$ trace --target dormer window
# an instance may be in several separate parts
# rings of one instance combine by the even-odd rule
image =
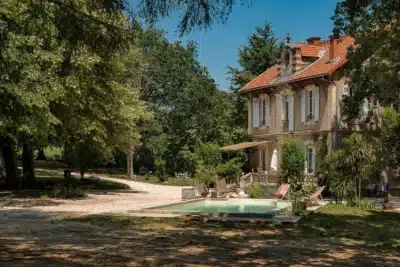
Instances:
[[[280,67],[281,71],[280,75],[283,76],[291,75],[292,73],[292,52],[290,47],[289,46],[285,46],[287,47],[283,48],[281,59],[281,65]]]

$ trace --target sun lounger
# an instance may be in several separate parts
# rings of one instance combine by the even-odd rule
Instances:
[[[217,192],[219,197],[226,195],[228,193],[228,189],[225,179],[221,179],[216,182]]]
[[[320,199],[321,200],[323,200],[322,195],[323,190],[324,192],[325,186],[321,186],[323,187],[319,187],[316,191],[317,192],[315,192],[304,199],[307,203],[308,202]]]
[[[277,192],[272,193],[272,195],[279,199],[283,199],[286,195],[290,187],[290,185],[288,184],[283,184],[278,188]]]
[[[209,195],[209,191],[207,187],[206,188],[205,184],[201,183],[200,184],[196,184],[195,189],[196,187],[196,190],[201,197],[207,197]]]

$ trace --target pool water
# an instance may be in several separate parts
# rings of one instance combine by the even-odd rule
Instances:
[[[176,204],[161,208],[163,210],[174,212],[203,213],[233,213],[237,214],[244,213],[249,213],[264,214],[270,212],[279,211],[287,207],[291,204],[284,202],[278,202],[274,200],[242,199],[229,199],[227,200],[204,200],[186,203]]]

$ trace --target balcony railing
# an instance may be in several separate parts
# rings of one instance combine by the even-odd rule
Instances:
[[[314,119],[314,115],[312,114],[308,114],[306,118],[306,121],[313,121]]]

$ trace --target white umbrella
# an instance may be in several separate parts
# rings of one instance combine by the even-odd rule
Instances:
[[[271,169],[276,171],[278,168],[278,158],[277,151],[278,150],[274,149],[271,161]]]

